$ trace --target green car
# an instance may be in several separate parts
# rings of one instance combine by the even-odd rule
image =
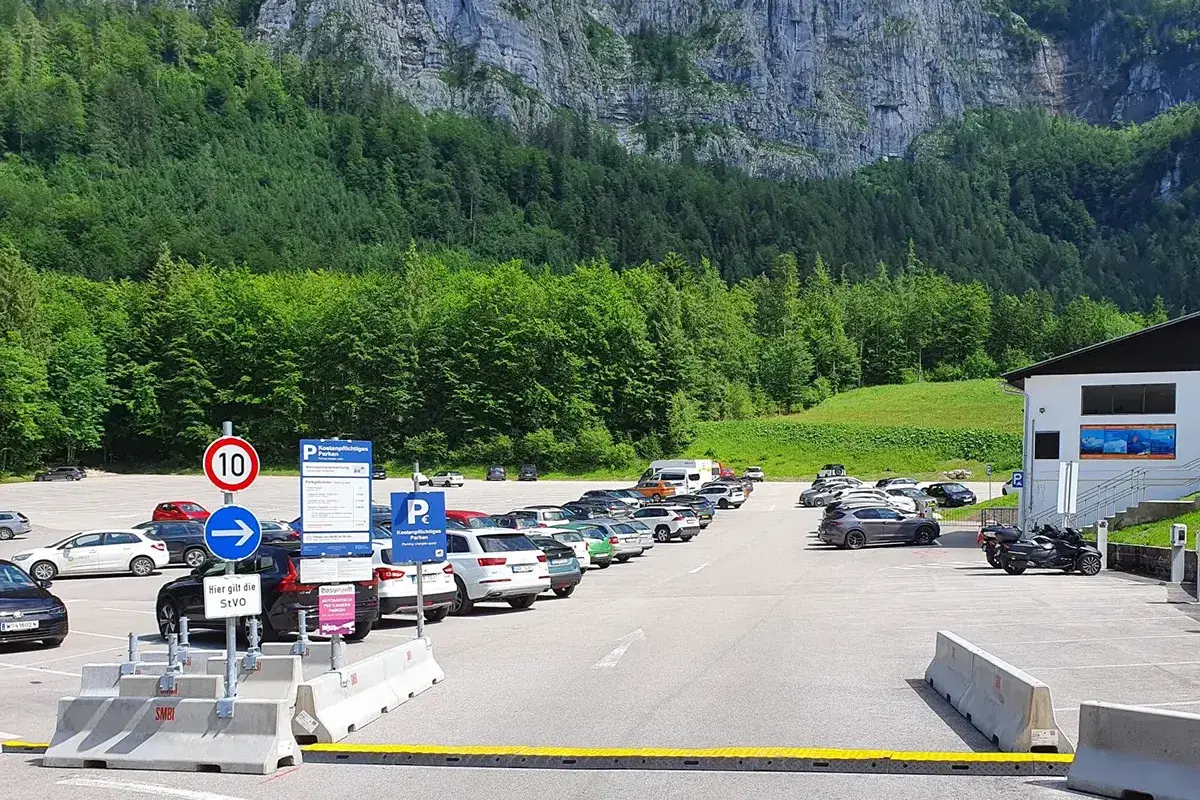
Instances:
[[[573,522],[559,527],[571,530],[577,531],[585,537],[588,545],[588,550],[592,565],[601,569],[607,569],[611,564],[614,557],[614,547],[609,541],[608,535],[603,528],[584,522]]]

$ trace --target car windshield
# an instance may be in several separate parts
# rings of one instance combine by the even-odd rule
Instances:
[[[549,510],[544,512],[544,518],[549,521],[562,521],[566,519],[566,517],[561,510]]]
[[[181,511],[189,513],[204,512],[203,508],[197,504],[193,503],[181,503],[177,505]]]
[[[649,526],[639,520],[631,520],[624,524],[635,529],[642,532],[646,532],[650,530]]]
[[[694,517],[696,516],[695,512],[691,509],[687,508],[678,508],[675,512],[685,517]]]
[[[0,594],[35,588],[36,585],[29,576],[16,566],[8,564],[0,564]]]
[[[607,540],[607,535],[605,531],[599,527],[589,526],[589,527],[581,529],[580,532],[585,538]]]
[[[534,550],[538,549],[528,537],[522,534],[491,534],[478,537],[483,552],[506,552]]]
[[[498,527],[496,521],[490,517],[467,517],[464,521],[467,527],[473,529],[494,528]]]
[[[613,526],[616,531],[623,534],[636,534],[639,532],[629,524],[622,523]]]
[[[582,542],[584,537],[579,532],[570,532],[566,533],[555,534],[554,538],[561,542],[568,543],[577,543]]]
[[[966,487],[960,484],[956,483],[949,483],[941,485],[945,491],[952,492],[963,492],[967,491]]]

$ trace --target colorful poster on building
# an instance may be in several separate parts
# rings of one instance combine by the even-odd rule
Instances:
[[[1176,426],[1172,424],[1082,425],[1080,429],[1080,459],[1140,459],[1171,460],[1176,457]]]
[[[338,585],[320,585],[319,590],[319,634],[323,636],[354,634],[356,613],[355,606],[355,587],[351,585]]]

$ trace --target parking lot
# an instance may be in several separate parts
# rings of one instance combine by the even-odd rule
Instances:
[[[664,747],[779,746],[947,751],[992,750],[991,745],[921,682],[938,629],[950,629],[1050,684],[1061,727],[1074,738],[1078,703],[1091,699],[1200,710],[1200,656],[1191,651],[1200,634],[1194,605],[1174,603],[1164,586],[1109,573],[1090,578],[1036,570],[1014,577],[988,567],[970,534],[950,534],[932,547],[871,547],[854,553],[826,547],[812,539],[821,511],[796,507],[801,483],[764,483],[740,510],[719,511],[713,524],[694,541],[660,544],[644,556],[588,575],[568,600],[545,595],[528,612],[496,604],[426,627],[447,681],[354,735],[347,741],[422,744]],[[153,601],[159,585],[184,572],[172,567],[152,577],[59,578],[52,587],[71,610],[71,634],[61,649],[13,648],[0,651],[0,737],[44,741],[52,734],[56,700],[75,691],[81,664],[122,658],[127,631],[150,634],[155,629]],[[19,484],[0,486],[0,507],[19,509],[33,520],[36,532],[22,540],[0,543],[0,558],[85,528],[136,525],[163,499],[192,499],[213,509],[221,500],[202,477],[99,476],[77,483]],[[578,482],[471,483],[449,491],[448,507],[502,512],[531,503],[562,503],[599,484]],[[298,479],[265,477],[237,499],[264,518],[291,519],[297,509]],[[415,635],[413,617],[391,618],[350,650],[350,658],[392,646]],[[744,777],[740,787],[772,796],[774,776]],[[407,480],[376,483],[376,501],[411,486]],[[560,776],[552,780],[570,796],[592,796]],[[217,648],[219,636],[199,633],[193,643]],[[202,789],[198,775],[177,784]],[[820,778],[812,775],[813,796],[821,796]],[[713,777],[713,787],[735,779]]]

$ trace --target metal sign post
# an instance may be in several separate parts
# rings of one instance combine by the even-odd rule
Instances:
[[[990,463],[986,465],[986,472],[988,488],[988,498],[989,504],[992,499],[992,466]]]
[[[416,614],[417,638],[424,638],[424,602],[423,577],[424,565],[418,562],[416,576],[416,598],[417,610]],[[420,491],[420,466],[418,461],[414,461],[412,478],[414,495]],[[395,553],[395,547],[392,552]]]
[[[413,563],[417,570],[417,638],[424,638],[424,595],[421,577],[425,563],[439,562],[445,559],[447,546],[445,503],[445,494],[441,492],[423,492],[415,491],[411,493],[391,493],[392,526],[392,563]]]
[[[228,617],[226,621],[225,641],[226,655],[226,665],[225,696],[223,702],[218,703],[217,710],[218,718],[232,719],[234,715],[234,701],[237,689],[236,638],[237,617]],[[233,437],[233,426],[232,421],[225,421],[222,425],[222,433],[224,437]],[[223,491],[223,506],[230,506],[234,504],[234,493],[230,491]],[[235,562],[230,562],[225,563],[225,576],[232,578],[235,573]]]
[[[1073,461],[1059,462],[1059,475],[1057,505],[1057,513],[1062,517],[1062,524],[1065,528],[1070,522],[1076,512],[1078,489],[1078,463]]]

